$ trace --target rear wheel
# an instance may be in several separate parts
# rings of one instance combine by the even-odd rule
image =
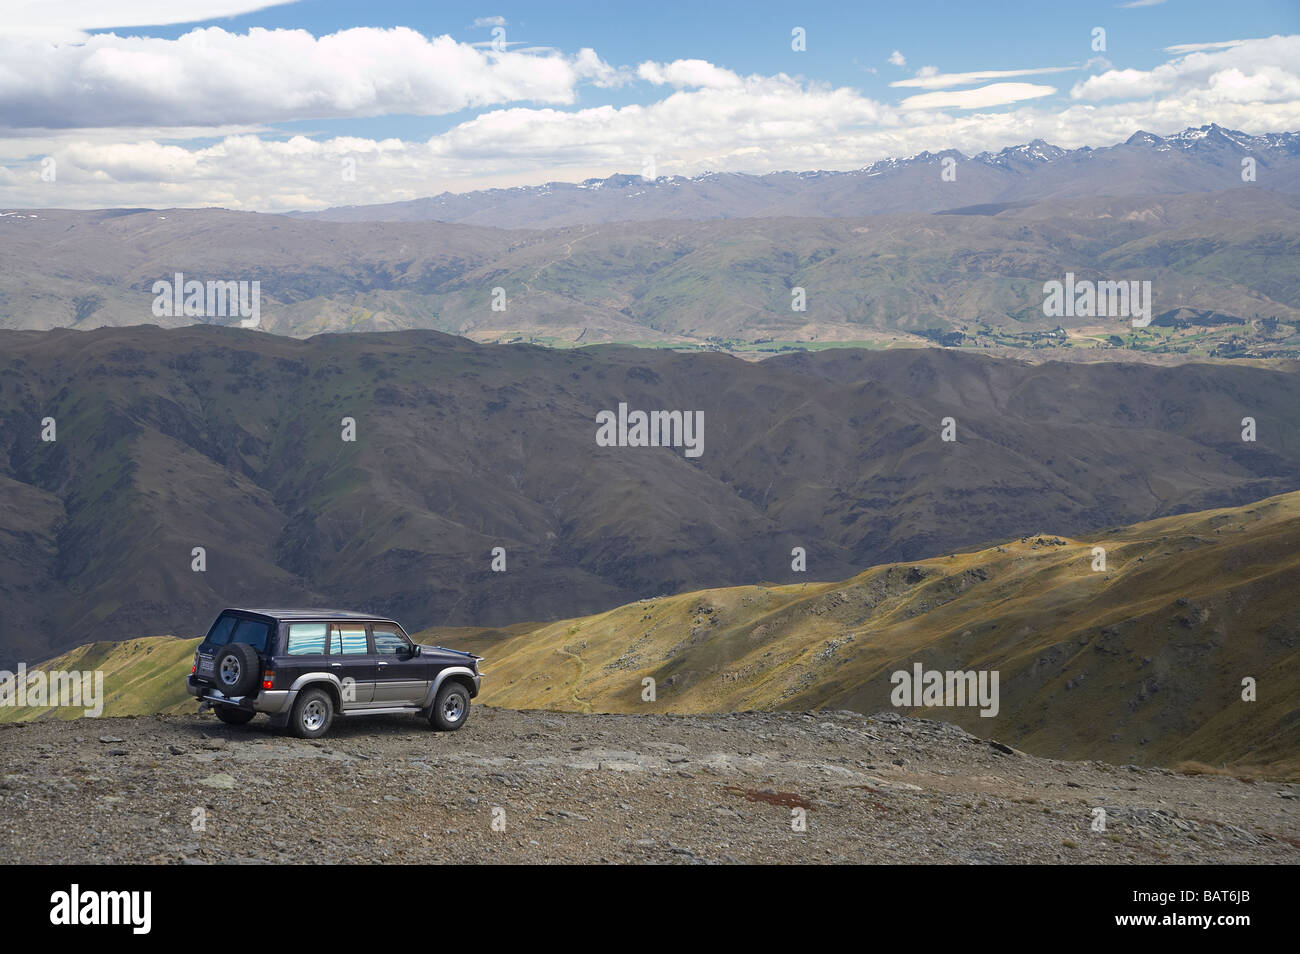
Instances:
[[[295,702],[290,720],[290,728],[297,737],[310,739],[320,737],[328,731],[334,715],[333,701],[329,693],[322,689],[313,688],[305,690],[299,694]]]
[[[470,706],[470,699],[468,690],[458,682],[447,681],[438,691],[430,716],[430,722],[435,728],[445,731],[453,731],[459,729],[467,718]]]
[[[255,716],[254,712],[242,709],[229,705],[215,705],[214,710],[217,718],[224,723],[230,725],[244,725],[251,721]]]

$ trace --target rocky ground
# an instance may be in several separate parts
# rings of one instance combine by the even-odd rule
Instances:
[[[459,862],[844,863],[1300,863],[1300,785],[1035,758],[939,722],[846,712],[729,714],[704,716],[589,715],[476,707],[462,732],[439,734],[407,717],[375,717],[338,722],[328,737],[311,743],[275,734],[263,720],[235,729],[206,716],[157,716],[0,726],[0,863]],[[1097,808],[1105,810],[1105,832],[1092,830]]]

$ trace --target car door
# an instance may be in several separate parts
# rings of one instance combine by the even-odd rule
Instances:
[[[375,673],[375,659],[370,650],[367,628],[365,622],[343,621],[332,621],[330,626],[329,653],[329,671],[341,680],[344,692],[343,709],[363,709],[373,705]]]
[[[429,686],[428,662],[413,653],[413,645],[395,625],[390,623],[374,623],[371,627],[376,663],[374,701],[376,706],[423,705]]]
[[[284,624],[286,634],[284,656],[276,658],[274,668],[277,675],[277,686],[288,688],[299,677],[309,674],[330,671],[327,649],[328,623],[321,621],[304,622],[295,621]]]

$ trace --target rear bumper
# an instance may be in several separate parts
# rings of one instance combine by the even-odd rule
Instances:
[[[198,680],[194,674],[190,674],[186,681],[187,692],[205,702],[216,705],[232,705],[248,711],[275,715],[287,711],[291,708],[296,692],[292,690],[260,691],[253,697],[228,697],[211,685]]]

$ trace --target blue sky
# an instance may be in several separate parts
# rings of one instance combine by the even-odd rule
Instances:
[[[435,3],[314,0],[258,8],[258,0],[69,0],[54,15],[38,0],[12,0],[0,17],[0,56],[12,69],[0,75],[0,202],[16,205],[213,205],[270,210],[401,199],[434,193],[651,170],[658,174],[858,167],[882,157],[950,147],[971,153],[1041,137],[1064,146],[1109,144],[1143,127],[1163,133],[1212,121],[1254,132],[1300,127],[1300,2],[1173,0],[1146,4],[1013,2],[843,3]],[[41,161],[52,159],[60,172],[54,184],[40,178]],[[356,175],[341,184],[336,170],[350,155]],[[491,49],[493,24],[505,30],[505,52]],[[791,49],[793,27],[806,30],[806,51]],[[1105,50],[1093,50],[1095,27],[1105,29]]]

